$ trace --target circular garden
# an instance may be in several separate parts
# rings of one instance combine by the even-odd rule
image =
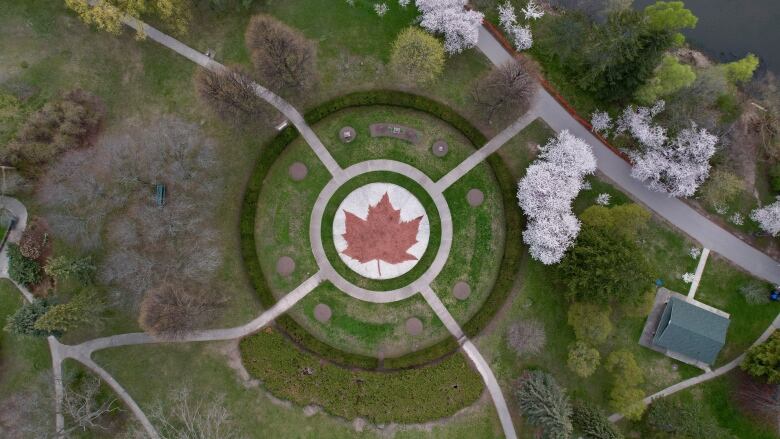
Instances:
[[[410,286],[430,270],[441,248],[446,259],[429,284],[468,336],[480,332],[507,297],[518,271],[520,216],[513,199],[513,182],[498,157],[489,157],[441,193],[449,212],[442,212],[420,179],[386,169],[367,170],[335,186],[335,191],[323,191],[331,183],[331,174],[293,128],[287,128],[267,145],[246,192],[241,222],[242,252],[252,282],[266,308],[321,270],[312,250],[312,237],[320,240],[327,262],[348,285],[377,296]],[[359,416],[376,421],[418,422],[451,414],[476,400],[482,392],[482,380],[461,355],[452,355],[459,346],[419,294],[408,294],[398,300],[360,300],[326,280],[277,320],[274,328],[258,336],[274,337],[264,341],[255,336],[242,340],[242,352],[248,371],[262,380],[271,391],[300,404],[317,403],[333,414],[349,418]],[[484,137],[465,120],[438,102],[398,92],[365,92],[346,96],[311,110],[304,116],[343,170],[367,161],[393,161],[413,166],[433,182],[439,180],[485,142]],[[365,374],[358,381],[392,387],[392,375],[426,374],[422,381],[434,387],[421,397],[435,402],[432,410],[389,413],[372,412],[366,400],[348,409],[317,382],[318,390],[306,390],[307,374],[332,377],[341,376],[344,372]],[[291,372],[300,390],[278,370],[255,353],[291,343],[299,347],[277,355],[289,364],[320,361],[313,372],[309,366]],[[314,204],[324,205],[320,218],[311,219]],[[404,405],[402,391],[397,388],[399,409]],[[274,389],[274,377],[286,383]],[[393,272],[393,265],[408,267]],[[442,230],[451,227],[451,238]],[[407,389],[410,394],[422,389]]]

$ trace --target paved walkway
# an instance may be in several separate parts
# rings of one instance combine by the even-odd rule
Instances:
[[[556,132],[567,130],[577,137],[585,140],[592,148],[597,159],[598,169],[625,192],[682,231],[696,240],[704,247],[711,249],[736,265],[756,276],[776,284],[780,284],[780,264],[776,261],[738,238],[705,217],[684,202],[661,193],[651,191],[642,182],[630,176],[631,167],[576,120],[545,90],[540,89],[533,108],[534,115],[540,117]],[[479,33],[478,48],[496,65],[512,61],[512,57],[500,43],[482,26]]]
[[[687,298],[693,300],[698,289],[701,279],[710,251],[708,248],[704,248],[700,256],[696,271],[695,270],[694,278],[689,289]]]
[[[487,362],[476,347],[466,336],[460,327],[429,285],[420,290],[423,297],[448,330],[458,341],[464,354],[470,359],[483,379],[496,409],[504,434],[507,439],[516,439],[517,435],[505,400],[500,386]]]

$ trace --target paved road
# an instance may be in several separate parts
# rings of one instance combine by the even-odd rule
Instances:
[[[557,132],[568,130],[574,135],[584,140],[592,147],[598,162],[598,169],[613,182],[632,197],[697,241],[704,247],[708,248],[726,258],[736,265],[756,276],[780,285],[780,264],[776,261],[738,238],[705,217],[682,201],[648,189],[643,183],[631,177],[629,164],[619,157],[576,120],[544,89],[540,89],[531,110]],[[500,43],[482,26],[479,33],[478,48],[496,65],[512,61],[512,57]]]

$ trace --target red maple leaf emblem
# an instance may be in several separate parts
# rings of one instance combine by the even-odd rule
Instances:
[[[422,216],[416,218],[410,221],[402,222],[400,216],[400,209],[395,209],[390,202],[388,194],[386,192],[377,204],[369,207],[367,216],[365,220],[344,209],[345,217],[346,232],[342,235],[349,246],[341,252],[363,264],[376,259],[380,276],[379,261],[383,261],[390,264],[396,264],[411,260],[418,260],[415,256],[408,253],[408,249],[418,242],[416,238]]]

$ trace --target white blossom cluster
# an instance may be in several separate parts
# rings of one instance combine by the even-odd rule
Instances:
[[[761,208],[756,209],[751,212],[750,218],[758,223],[762,229],[773,236],[780,234],[780,200]]]
[[[533,37],[529,26],[523,26],[518,23],[514,7],[508,0],[503,4],[499,5],[498,9],[499,15],[499,23],[512,40],[513,44],[517,50],[526,50],[531,48],[533,44]],[[536,6],[531,3],[528,5]]]
[[[374,9],[376,13],[379,17],[382,17],[388,12],[389,8],[387,4],[385,3],[378,3],[374,4]]]
[[[464,9],[468,0],[416,0],[416,5],[422,13],[420,25],[430,33],[443,34],[445,39],[445,50],[451,54],[459,53],[476,45],[478,40],[478,31],[485,15],[477,11]]]
[[[524,242],[528,245],[531,256],[547,265],[554,264],[562,259],[566,251],[573,243],[580,229],[580,222],[573,214],[571,204],[582,188],[584,177],[596,171],[596,160],[589,145],[564,130],[542,148],[538,159],[528,168],[525,176],[519,181],[517,195],[520,207],[528,218],[528,225],[523,234]]]
[[[689,284],[693,282],[695,278],[695,274],[690,272],[688,272],[682,275],[682,277],[683,282]]]
[[[398,0],[398,4],[403,8],[405,8],[409,5],[411,0]]]
[[[703,251],[699,248],[697,247],[693,247],[689,250],[689,254],[692,259],[698,259],[702,252]]]
[[[596,110],[591,116],[591,122],[592,130],[597,133],[602,134],[608,134],[608,133],[612,126],[612,120],[608,112]]]
[[[729,219],[731,223],[740,226],[744,224],[744,218],[742,214],[738,212],[734,212]]]
[[[611,200],[611,195],[607,193],[600,193],[597,197],[595,201],[597,205],[605,206],[609,205]]]
[[[521,9],[527,21],[528,20],[532,19],[536,20],[544,16],[544,11],[536,4],[534,0],[529,0],[525,8]]]
[[[675,139],[669,139],[666,128],[652,124],[652,118],[662,111],[665,105],[664,101],[659,100],[651,107],[634,107],[629,105],[618,119],[615,128],[617,134],[627,134],[638,140],[642,148],[639,152],[630,153],[633,162],[632,177],[646,182],[651,189],[677,197],[691,197],[709,175],[710,165],[709,160],[715,152],[718,137],[708,133],[704,128],[700,129],[692,122],[690,128],[682,129]],[[606,132],[613,127],[608,114],[597,112],[592,115],[591,123],[595,132]]]

